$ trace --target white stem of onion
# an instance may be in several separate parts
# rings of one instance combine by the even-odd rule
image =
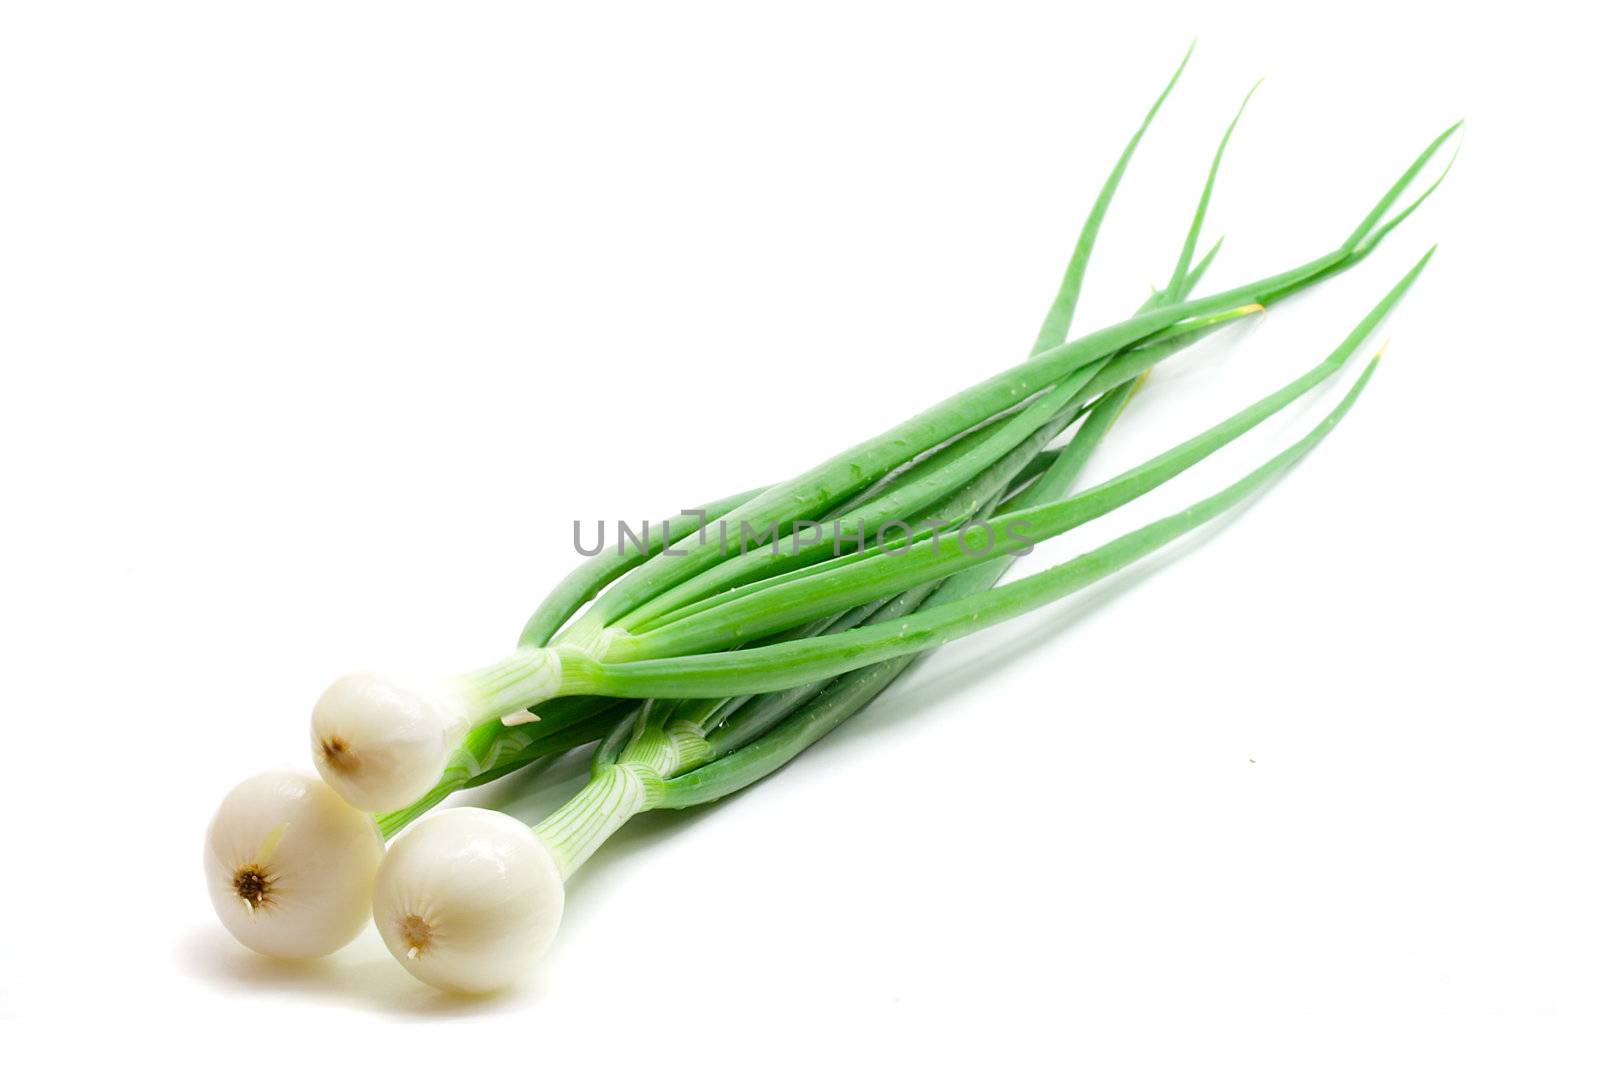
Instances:
[[[372,818],[347,804],[317,777],[299,772],[268,772],[243,781],[224,798],[208,828],[203,860],[212,903],[225,928],[245,946],[269,956],[299,959],[328,954],[352,940],[367,922],[374,878],[384,854],[383,838]]]
[[[351,673],[335,681],[318,700],[312,715],[312,757],[323,778],[351,804],[366,811],[386,811],[404,807],[423,795],[440,777],[453,750],[472,727],[506,715],[528,722],[527,708],[557,694],[561,675],[559,656],[549,648],[522,649],[502,661],[430,689],[419,689],[370,673]]]

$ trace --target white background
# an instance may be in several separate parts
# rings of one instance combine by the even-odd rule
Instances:
[[[8,4],[0,21],[0,438],[4,451],[4,873],[0,880],[0,1014],[56,1023],[71,1041],[158,1028],[168,1046],[254,1060],[342,1046],[556,1062],[600,1048],[701,1062],[1017,1055],[1024,1062],[1571,1062],[1585,1057],[1600,1008],[1594,640],[1594,211],[1588,39],[1567,8],[1237,5],[593,5],[561,13],[524,4]],[[1432,135],[1467,117],[1461,160],[1437,197],[1359,269],[1162,368],[1091,466],[1096,480],[1203,427],[1318,360],[1434,240],[1440,254],[1383,333],[1393,344],[1365,399],[1322,449],[1236,518],[1101,587],[940,653],[778,777],[706,812],[639,818],[573,881],[559,945],[524,986],[497,1000],[456,1002],[413,982],[372,934],[316,966],[276,966],[235,946],[211,917],[198,866],[204,822],[230,784],[264,766],[306,764],[305,716],[324,684],[357,664],[446,672],[495,659],[573,555],[571,520],[640,519],[789,474],[1024,355],[1098,184],[1195,33],[1196,59],[1132,165],[1092,263],[1079,328],[1120,318],[1169,270],[1216,139],[1246,88],[1266,75],[1226,160],[1207,235],[1229,235],[1208,289],[1289,267],[1333,247]],[[1032,569],[1193,500],[1309,426],[1326,393],[1138,505],[1035,554]],[[487,798],[535,820],[576,787],[575,766]],[[350,1020],[464,1022],[470,1031],[353,1038]]]

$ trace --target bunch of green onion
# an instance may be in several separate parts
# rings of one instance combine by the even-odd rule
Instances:
[[[688,510],[627,551],[588,560],[553,589],[526,624],[515,651],[489,666],[424,689],[361,673],[338,679],[314,706],[311,750],[320,777],[280,772],[249,779],[225,798],[207,834],[206,871],[222,922],[245,945],[277,957],[327,954],[353,939],[371,915],[394,956],[418,978],[448,991],[485,992],[513,982],[555,937],[568,878],[625,822],[644,811],[705,805],[769,775],[873,700],[923,652],[1052,602],[1125,567],[1229,510],[1297,461],[1332,431],[1360,396],[1378,364],[1374,354],[1326,416],[1301,438],[1219,492],[1044,571],[1000,585],[1018,554],[1128,503],[1185,471],[1334,376],[1363,346],[1427,264],[1430,249],[1323,359],[1277,390],[1188,440],[1098,485],[1077,490],[1077,476],[1153,368],[1197,341],[1360,262],[1436,188],[1443,175],[1402,207],[1402,197],[1459,127],[1453,126],[1430,143],[1339,246],[1303,264],[1207,297],[1193,295],[1221,243],[1195,258],[1212,190],[1237,114],[1221,139],[1168,282],[1123,321],[1069,340],[1075,304],[1102,220],[1135,149],[1188,62],[1187,54],[1117,161],[1092,208],[1029,357],[790,479]],[[536,827],[485,809],[452,807],[400,832],[452,793],[489,782],[548,756],[594,745],[588,784]],[[729,555],[707,529],[755,530],[762,550]],[[865,538],[847,551],[818,531],[836,524]]]

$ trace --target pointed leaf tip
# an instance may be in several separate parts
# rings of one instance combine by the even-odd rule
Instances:
[[[1179,65],[1178,74],[1183,72],[1194,53],[1198,44],[1198,37],[1193,37],[1190,42]],[[1175,74],[1174,80],[1177,78]]]

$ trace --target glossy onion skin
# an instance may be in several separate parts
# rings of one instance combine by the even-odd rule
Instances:
[[[314,763],[324,780],[351,805],[369,812],[396,810],[414,802],[436,783],[466,726],[463,714],[447,702],[370,673],[352,673],[339,678],[324,692],[313,709],[311,747]]]
[[[391,952],[415,977],[437,988],[456,993],[481,994],[504,988],[520,978],[553,942],[565,903],[562,874],[555,858],[538,835],[520,821],[503,813],[475,808],[455,808],[424,818],[395,840],[379,871],[373,895],[373,914],[380,933]]]
[[[347,804],[315,775],[290,771],[267,772],[245,780],[225,797],[208,827],[204,852],[205,872],[212,903],[221,922],[240,943],[267,956],[302,960],[331,953],[351,941],[364,927],[370,912],[371,888],[384,853],[383,838],[371,817]],[[239,870],[249,866],[258,870],[268,886],[259,906],[248,906],[235,885]]]

